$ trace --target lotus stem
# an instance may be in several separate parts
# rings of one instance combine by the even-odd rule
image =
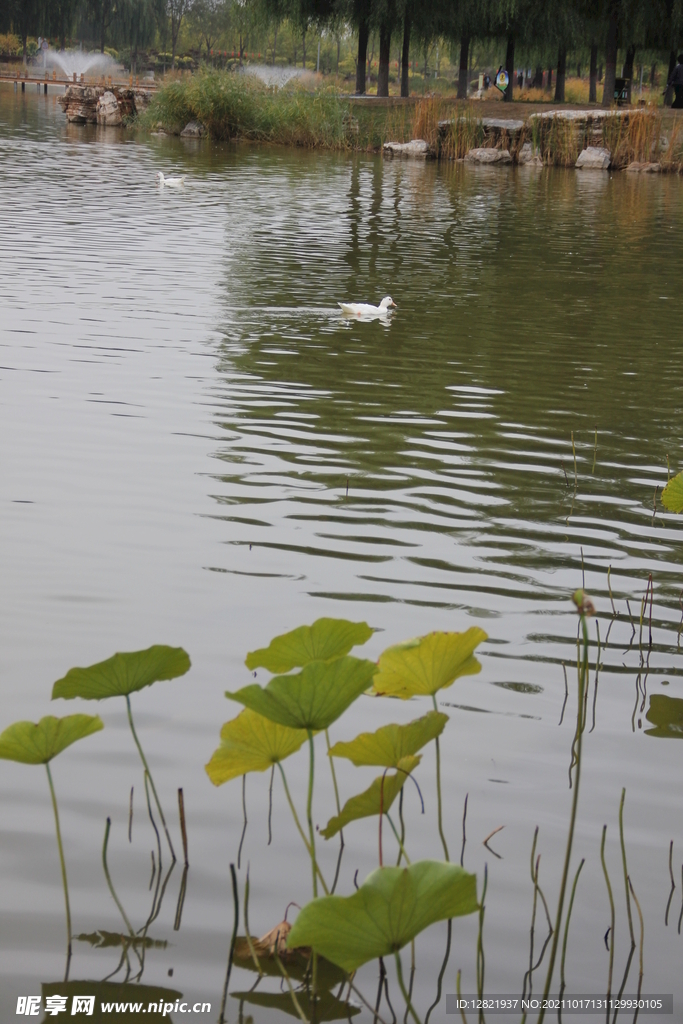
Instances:
[[[307,807],[307,819],[309,828],[310,846],[310,854],[312,869],[313,897],[317,898],[318,894],[317,879],[317,867],[315,845],[315,832],[313,824],[312,810],[314,775],[315,762],[314,755],[314,742],[312,730],[308,728],[309,750],[309,773]]]
[[[409,995],[406,989],[404,981],[400,956],[399,952],[395,950],[395,956],[397,973],[397,977],[401,991],[407,1007],[416,1024],[422,1024],[413,1006]]]
[[[306,836],[297,813],[291,796],[282,764],[278,761],[278,766],[280,770],[286,796],[297,828],[310,857],[311,853],[309,842]],[[316,862],[317,875],[326,894],[329,895],[329,891],[320,869]]]
[[[400,838],[396,828],[388,812],[385,813],[399,846],[399,858],[397,866],[400,862],[401,857],[403,857],[409,866],[411,863],[404,846],[402,839]]]
[[[229,952],[228,962],[222,997],[219,1018],[219,1024],[224,1024],[225,1020],[225,1012],[230,978],[233,961],[239,921],[239,901],[236,872],[234,864],[230,863],[230,868],[234,909],[234,923]]]
[[[256,953],[250,933],[248,915],[248,907],[250,887],[249,876],[249,867],[248,865],[245,884],[245,897],[244,910],[245,932],[248,945],[252,958],[260,977],[263,977],[264,972],[261,967],[260,961]]]
[[[51,796],[55,822],[56,834],[60,863],[65,902],[67,939],[67,961],[64,981],[67,982],[72,954],[72,943],[71,938],[72,930],[66,866],[61,835],[58,807],[49,762],[45,762],[45,765]]]
[[[122,917],[131,938],[135,940],[135,933],[123,907],[115,891],[109,871],[107,861],[107,851],[111,825],[111,818],[107,817],[106,822],[102,853],[102,859],[105,876],[111,895]]]
[[[565,969],[566,953],[568,941],[568,936],[571,917],[574,901],[577,885],[580,874],[585,862],[585,858],[581,860],[575,876],[570,897],[564,931],[560,970],[561,990],[565,989]]]
[[[577,717],[576,732],[572,749],[575,756],[575,768],[574,789],[571,809],[569,830],[562,876],[552,945],[543,996],[543,1001],[537,1024],[542,1024],[545,1014],[544,1005],[548,998],[552,981],[559,940],[565,898],[570,866],[578,804],[580,785],[584,693],[588,674],[588,633],[585,614],[580,611],[580,619],[583,635],[584,651],[583,660],[579,674]]]
[[[445,860],[449,862],[449,852],[443,830],[442,817],[441,775],[440,764],[440,752],[439,737],[435,737],[436,755],[436,773],[437,795],[438,823],[438,828],[444,851]],[[434,708],[438,713],[438,708],[435,694],[432,695]]]
[[[135,729],[132,714],[130,699],[130,695],[126,693],[126,699],[127,711],[129,723],[134,740],[150,783],[155,801],[166,836],[173,862],[177,861],[173,846],[155,785],[146,759]]]
[[[611,995],[613,975],[615,936],[615,908],[612,890],[605,858],[605,846],[607,829],[607,825],[603,825],[600,856],[607,889],[610,906],[611,923],[610,927],[609,958],[607,997],[608,1006]],[[609,1009],[607,1018],[609,1019]]]
[[[620,843],[621,849],[623,870],[626,898],[627,913],[632,947],[636,945],[634,934],[629,887],[629,878],[627,864],[623,824],[623,815],[626,792],[625,786],[622,791],[620,803],[619,816]]]
[[[274,952],[274,956],[280,971],[286,983],[295,1008],[299,1017],[304,1024],[309,1024],[308,1020],[303,1011],[293,987],[289,976],[284,967],[276,950]]]
[[[629,876],[628,882],[633,899],[635,903],[639,918],[640,932],[639,955],[639,977],[637,995],[640,1000],[644,970],[644,923],[642,911]]]

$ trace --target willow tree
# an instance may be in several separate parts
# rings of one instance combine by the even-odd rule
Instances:
[[[165,16],[162,0],[122,0],[118,7],[117,30],[119,34],[131,50],[131,73],[133,77],[137,72],[138,51],[145,47],[153,42],[156,32],[158,22]]]

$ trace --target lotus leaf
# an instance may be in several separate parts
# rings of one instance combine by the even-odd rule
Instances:
[[[85,668],[73,668],[53,686],[52,699],[60,698],[71,699],[76,697],[99,700],[115,696],[125,696],[161,680],[166,680],[182,676],[189,670],[191,664],[188,654],[181,648],[175,648],[162,645],[156,645],[142,651],[119,653],[104,661]]]
[[[371,873],[360,888],[351,897],[327,896],[309,902],[299,914],[289,935],[288,947],[309,946],[350,973],[368,961],[397,952],[428,926],[438,921],[473,913],[478,910],[476,890],[476,877],[459,866],[437,861],[418,861],[408,867],[380,867]]]
[[[472,655],[478,644],[487,639],[487,634],[478,627],[472,627],[463,633],[451,632],[436,632],[387,648],[379,658],[379,671],[373,682],[375,693],[395,696],[405,699],[420,695],[430,696],[453,683],[456,678],[465,675],[477,674],[481,668],[480,664]]]
[[[431,710],[425,715],[405,725],[392,724],[381,728],[373,733],[362,733],[350,742],[337,742],[329,751],[330,756],[349,758],[355,766],[375,765],[395,768],[404,757],[413,754],[442,733],[449,715]]]
[[[304,667],[302,671],[296,674],[275,676],[265,688],[252,684],[234,693],[226,692],[227,697],[240,703],[274,722],[295,729],[323,730],[327,728],[367,689],[377,668],[374,662],[347,656],[329,662],[315,661]]]
[[[345,804],[340,814],[330,819],[326,827],[320,834],[326,839],[330,839],[350,822],[359,819],[379,815],[381,805],[383,812],[387,812],[410,774],[422,759],[418,756],[406,756],[400,760],[397,773],[377,777],[369,788],[362,793],[350,798]]]
[[[205,769],[211,781],[217,786],[244,774],[264,771],[297,751],[307,739],[307,732],[302,729],[292,729],[278,724],[249,709],[245,709],[234,719],[224,724],[221,730],[221,743],[212,756]]]
[[[66,748],[78,740],[103,729],[103,724],[99,716],[76,714],[59,718],[52,716],[43,717],[38,723],[19,721],[9,726],[0,736],[0,758],[27,764],[46,764]]]
[[[651,696],[649,708],[646,717],[647,721],[651,722],[656,728],[646,730],[644,734],[662,738],[678,738],[683,739],[683,699],[675,698],[664,695],[655,694]]]
[[[245,662],[250,671],[262,666],[272,673],[285,673],[296,667],[302,667],[315,660],[327,661],[344,656],[355,646],[365,644],[374,631],[365,623],[354,623],[344,619],[320,618],[310,626],[303,626],[273,639],[268,647],[249,653]]]
[[[303,989],[295,993],[305,1019],[323,1022],[348,1019],[360,1013],[361,1007],[339,999],[329,991],[319,993],[313,1006],[308,992]],[[251,990],[232,993],[232,997],[248,1004],[279,1011],[299,1019],[299,1014],[288,991],[273,993]]]
[[[680,513],[683,509],[683,471],[669,480],[661,495],[661,499],[664,506],[669,512]]]

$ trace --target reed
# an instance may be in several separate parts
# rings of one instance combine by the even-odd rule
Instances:
[[[301,88],[289,87],[277,90],[267,86],[254,78],[221,71],[206,71],[186,78],[170,82],[160,90],[140,123],[149,128],[161,125],[166,130],[177,134],[189,120],[198,120],[206,127],[211,137],[218,140],[242,139],[312,148],[343,149],[352,146],[353,125],[348,102],[339,99],[332,90],[321,90],[310,93]]]

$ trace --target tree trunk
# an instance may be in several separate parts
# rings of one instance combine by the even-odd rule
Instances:
[[[577,65],[577,79],[581,79],[582,75],[581,77],[582,66],[580,62]]]
[[[514,60],[515,42],[514,35],[509,34],[507,40],[505,67],[508,75],[509,81],[503,97],[504,102],[513,102]]]
[[[337,48],[336,71],[337,76],[339,72],[340,50],[340,40],[338,36],[337,39]]]
[[[358,39],[358,52],[356,70],[356,87],[355,91],[357,95],[364,95],[366,90],[367,49],[369,37],[369,24],[366,16],[359,24]]]
[[[628,80],[627,87],[627,101],[629,105],[631,103],[632,87],[635,55],[636,49],[635,44],[628,45],[625,62],[623,68],[623,77]]]
[[[548,67],[547,76],[546,90],[551,92],[552,86],[552,80],[553,72],[552,67]]]
[[[302,34],[303,42],[302,67],[304,71],[306,67],[306,29],[304,28]]]
[[[650,87],[655,86],[656,76],[656,70],[657,66],[655,62],[651,65],[649,83]]]
[[[466,100],[468,92],[468,62],[470,42],[469,36],[462,34],[460,42],[459,75],[458,80],[457,98]]]
[[[390,52],[391,29],[387,23],[380,24],[379,41],[379,68],[378,73],[377,96],[388,97],[389,93],[389,74]]]
[[[278,28],[277,23],[274,30],[273,56],[272,59],[272,66],[275,67],[276,52],[277,36]]]
[[[667,75],[667,86],[664,98],[664,106],[670,106],[672,105],[674,91],[672,86],[668,85],[669,80],[676,64],[676,52],[672,49],[670,53],[668,74]]]
[[[567,52],[566,46],[560,44],[558,51],[557,72],[554,98],[554,102],[565,102],[565,97],[566,64]]]
[[[541,65],[537,65],[534,78],[532,82],[532,87],[534,88],[543,89],[543,69]]]
[[[409,54],[410,38],[411,26],[410,17],[407,12],[404,17],[404,29],[402,50],[401,57],[401,97],[408,97],[410,92],[409,85],[409,69],[410,65]]]
[[[610,6],[605,58],[605,73],[602,103],[603,108],[613,106],[615,86],[618,32],[618,0],[612,0]]]
[[[597,57],[598,49],[597,44],[591,44],[590,61],[589,92],[589,103],[597,103]]]

